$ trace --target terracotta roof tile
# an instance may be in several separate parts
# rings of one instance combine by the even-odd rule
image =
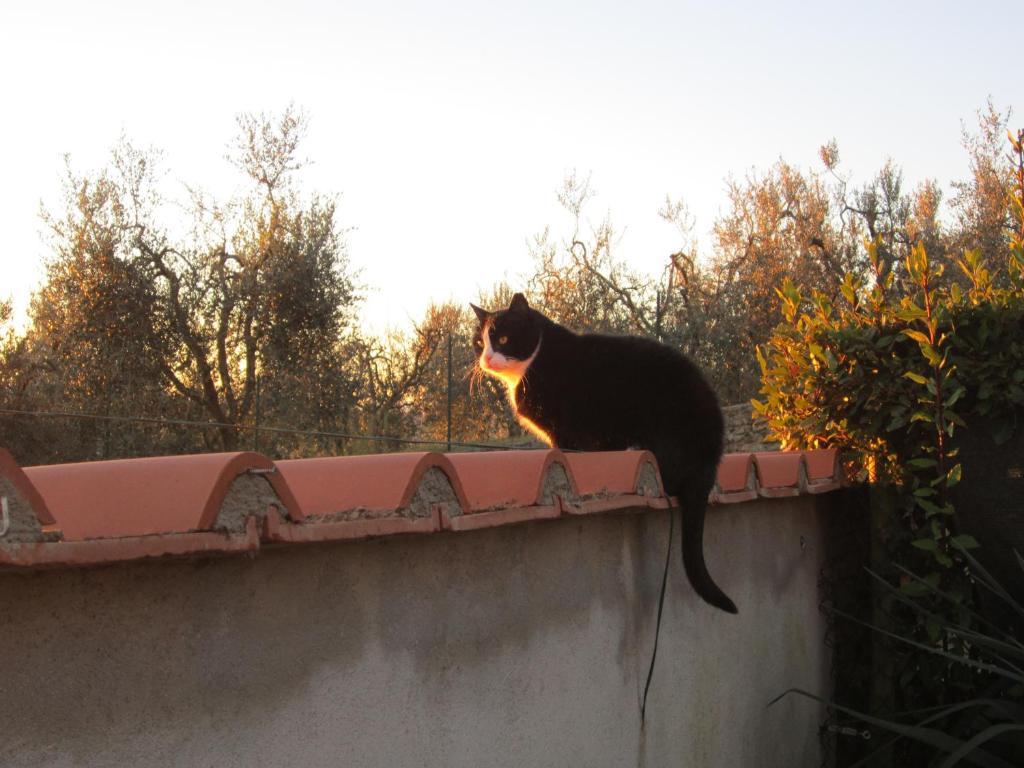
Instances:
[[[463,454],[411,453],[278,461],[253,453],[215,454],[21,468],[0,448],[0,490],[17,521],[19,534],[0,532],[0,563],[10,566],[81,565],[166,555],[200,555],[258,550],[262,542],[296,543],[444,531],[462,531],[576,514],[662,509],[668,506],[655,459],[647,450],[566,454],[557,449]],[[732,503],[758,498],[823,492],[840,486],[841,474],[835,450],[784,453],[734,454],[723,457],[711,502]],[[63,527],[66,541],[56,541],[57,526]]]
[[[0,448],[0,516],[0,541],[9,542],[41,541],[45,539],[59,539],[61,535],[60,529],[39,492],[7,450]]]
[[[268,518],[265,531],[269,540],[289,542],[356,539],[405,533],[428,533],[442,530],[445,520],[459,517],[467,507],[461,480],[448,458],[440,454],[419,452],[278,461],[276,465],[292,489],[307,518],[301,525],[292,525],[275,515]]]
[[[783,497],[799,495],[806,486],[806,465],[801,452],[761,452],[753,454],[753,460],[757,471],[759,495],[766,497]]]
[[[650,451],[638,450],[578,453],[568,454],[568,460],[579,489],[580,494],[585,496],[603,493],[621,493],[658,496],[662,494],[661,478],[657,470],[657,463]],[[646,467],[652,474],[644,477]]]
[[[255,518],[249,518],[243,533],[199,532],[96,539],[47,543],[3,545],[0,539],[0,565],[31,568],[59,566],[70,567],[96,565],[148,558],[172,556],[202,556],[254,552],[260,548],[259,528]]]
[[[444,497],[444,483],[449,485],[451,505],[460,511],[467,506],[459,477],[448,458],[440,454],[418,452],[288,460],[276,461],[276,466],[292,490],[305,515],[312,517],[338,517],[350,512],[401,514],[411,517],[428,517],[430,513],[426,505],[442,502],[440,498],[420,504],[417,492],[425,480],[434,481]]]
[[[714,500],[720,503],[737,503],[752,500],[758,497],[757,486],[757,476],[752,454],[725,454],[719,464],[715,489],[712,495]]]
[[[808,484],[806,490],[810,493],[824,493],[839,488],[842,483],[843,474],[839,459],[839,455],[837,449],[821,449],[804,452]]]
[[[441,512],[435,506],[428,516],[411,518],[402,516],[356,517],[349,519],[339,519],[310,517],[301,522],[294,523],[271,511],[264,520],[262,535],[267,541],[286,543],[310,543],[326,541],[345,541],[403,534],[420,534],[440,532],[443,527]]]
[[[565,478],[571,486],[567,489],[573,496],[577,495],[570,478],[566,477],[566,457],[559,449],[527,450],[447,454],[449,460],[461,478],[470,511],[477,512],[510,507],[553,503],[551,497],[554,492],[551,488],[545,488],[545,480],[549,479],[553,463],[561,467],[561,477]]]
[[[223,453],[107,461],[28,467],[23,472],[37,490],[69,541],[210,530],[215,528],[222,505],[235,479],[250,470],[269,472],[265,475],[289,512],[300,513],[286,485],[274,477],[274,464],[264,456],[253,453]]]
[[[516,451],[446,454],[459,476],[466,493],[467,514],[443,520],[443,527],[448,530],[470,530],[558,517],[562,512],[563,502],[577,497],[575,483],[568,468],[565,455],[557,449],[531,451],[525,450]]]
[[[574,502],[566,504],[566,512],[573,514],[597,514],[616,510],[620,511],[667,508],[670,502],[665,496],[656,460],[650,452],[642,450],[575,453],[566,454],[570,469],[576,480],[580,498]]]

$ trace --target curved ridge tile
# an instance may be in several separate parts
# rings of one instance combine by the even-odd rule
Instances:
[[[563,503],[573,501],[577,495],[574,479],[564,454],[558,449],[542,450],[502,451],[451,454],[447,455],[457,471],[465,489],[470,513],[459,518],[444,520],[444,527],[450,530],[464,531],[559,517],[562,512]]]
[[[445,456],[437,453],[420,452],[286,460],[277,462],[276,466],[291,489],[306,517],[327,518],[358,510],[380,515],[406,514],[415,518],[433,515],[429,505],[450,502],[450,497],[442,493],[445,480],[456,503],[448,503],[450,515],[466,509],[465,495],[456,470]]]
[[[469,453],[446,454],[458,474],[465,492],[469,511],[476,513],[506,508],[554,504],[553,496],[567,491],[575,495],[575,484],[564,453],[557,449],[542,450],[494,451]],[[555,467],[561,467],[560,473]]]
[[[758,492],[761,496],[770,498],[796,496],[800,495],[807,487],[807,471],[803,452],[787,452],[779,451],[754,453],[753,457],[759,484]]]
[[[807,475],[807,492],[812,494],[825,492],[841,488],[843,476],[838,450],[833,448],[804,451]]]
[[[671,502],[665,495],[656,459],[651,452],[644,450],[628,450],[611,452],[573,453],[567,456],[578,486],[580,495],[576,502],[566,507],[566,512],[573,514],[594,514],[668,508]]]
[[[223,501],[236,477],[250,470],[273,472],[274,465],[268,458],[256,453],[240,452],[118,460],[29,467],[24,470],[63,530],[67,541],[139,536],[209,530],[214,526]],[[286,505],[295,503],[284,482],[277,480]],[[302,514],[296,505],[294,513]]]
[[[493,527],[573,514],[619,513],[668,508],[655,457],[645,450],[564,454],[557,450],[442,455],[437,453],[391,454],[273,462],[255,453],[211,454],[20,468],[9,453],[0,449],[0,496],[18,500],[16,514],[21,523],[49,522],[6,542],[0,534],[0,565],[19,567],[58,565],[74,566],[141,558],[257,551],[262,540],[299,543]],[[837,451],[821,451],[729,454],[722,458],[712,498],[722,503],[829,491],[843,484]],[[53,542],[59,524],[66,528],[67,540]]]
[[[621,451],[571,453],[566,455],[580,495],[589,496],[600,494],[619,494],[640,495],[641,490],[650,490],[650,470],[654,470],[657,482],[657,496],[664,494],[656,459],[649,450],[625,450]],[[645,463],[651,466],[645,469]]]
[[[715,487],[712,493],[713,499],[720,503],[737,503],[756,499],[758,495],[757,489],[758,485],[756,470],[752,454],[746,453],[723,454],[717,470]]]
[[[0,544],[31,542],[60,539],[61,533],[55,520],[37,490],[11,455],[6,449],[0,448]]]

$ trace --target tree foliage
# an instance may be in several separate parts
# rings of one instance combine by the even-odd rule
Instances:
[[[302,167],[295,157],[305,120],[290,108],[280,117],[242,115],[232,160],[246,175],[249,187],[241,197],[221,202],[194,191],[186,206],[192,225],[181,235],[165,221],[168,204],[161,192],[158,153],[139,150],[124,140],[115,148],[109,166],[93,174],[77,174],[68,162],[62,211],[44,214],[53,249],[44,285],[33,299],[28,343],[34,360],[36,400],[60,404],[63,410],[201,419],[212,427],[167,447],[166,436],[148,432],[155,439],[134,443],[143,450],[237,449],[243,442],[238,427],[252,424],[260,408],[262,417],[309,428],[344,427],[353,402],[347,367],[339,364],[340,339],[353,320],[357,296],[333,199],[317,196],[301,199],[293,175]],[[98,445],[83,434],[78,446],[64,451],[82,457],[117,453],[120,446]]]
[[[242,181],[240,194],[219,200],[194,187],[177,197],[168,193],[161,154],[120,141],[105,168],[82,173],[68,160],[60,204],[44,214],[51,255],[25,333],[7,332],[0,358],[0,405],[9,411],[55,411],[199,422],[203,427],[0,415],[0,438],[27,462],[252,447],[277,455],[395,449],[414,438],[460,442],[518,441],[524,438],[493,381],[474,379],[471,339],[475,321],[465,306],[433,305],[411,329],[374,338],[358,328],[359,289],[351,269],[336,197],[302,192],[304,115],[291,107],[278,115],[242,114],[227,156]],[[967,245],[989,264],[992,249],[1006,248],[1016,224],[1011,191],[1016,167],[995,141],[1009,118],[988,105],[976,134],[964,133],[971,169],[947,206],[933,180],[908,190],[898,165],[890,161],[864,183],[853,184],[834,141],[821,148],[821,169],[802,169],[782,161],[727,182],[727,205],[702,246],[684,201],[667,197],[659,213],[678,238],[655,275],[634,268],[627,239],[609,212],[595,214],[598,196],[589,178],[570,173],[556,194],[566,216],[527,243],[533,266],[514,286],[498,282],[475,300],[484,307],[506,306],[513,291],[526,289],[533,304],[574,330],[646,335],[682,350],[704,368],[724,403],[744,402],[759,390],[761,373],[754,350],[768,341],[781,318],[774,291],[786,278],[837,306],[851,285],[906,293],[916,286],[906,267],[915,248],[922,245],[936,271],[934,287],[972,292],[971,277],[958,266]],[[1008,272],[992,271],[993,288],[1004,289]]]

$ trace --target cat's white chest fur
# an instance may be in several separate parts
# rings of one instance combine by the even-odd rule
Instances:
[[[547,432],[519,412],[516,392],[520,383],[538,354],[541,346],[540,340],[530,357],[525,360],[514,359],[492,349],[490,341],[489,328],[485,327],[482,334],[484,349],[481,354],[480,365],[485,371],[501,380],[506,386],[509,402],[520,424],[537,437],[550,446],[554,441]]]
[[[519,422],[522,426],[548,445],[553,446],[554,442],[551,436],[544,430],[520,412],[517,400],[517,392],[520,379],[513,382],[506,380],[506,385],[510,404]],[[530,361],[537,355],[535,351],[533,356],[531,356]]]

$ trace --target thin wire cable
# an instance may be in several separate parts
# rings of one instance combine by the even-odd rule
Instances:
[[[123,416],[54,411],[36,411],[0,408],[0,415],[52,418],[66,418],[101,421],[139,423],[172,426],[183,426],[201,428],[229,428],[233,429],[295,435],[387,442],[414,445],[447,445],[447,440],[432,440],[391,436],[353,434],[340,432],[251,425],[220,422],[162,418],[138,416]],[[529,448],[532,444],[528,443],[508,445],[451,441],[451,445],[457,447],[499,450],[515,450]]]
[[[647,698],[653,675],[656,657],[666,590],[668,571],[671,558],[674,527],[674,512],[670,506],[669,510],[670,524],[666,559],[660,591],[656,623],[654,644],[641,705],[641,727],[644,724]]]

